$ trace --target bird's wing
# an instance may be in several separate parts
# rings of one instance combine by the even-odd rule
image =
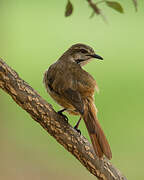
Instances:
[[[66,98],[76,109],[79,113],[83,115],[84,111],[84,105],[83,100],[79,92],[70,88],[66,89],[63,91],[63,93],[64,98]]]
[[[62,99],[64,99],[70,104],[81,114],[83,114],[84,110],[84,106],[82,98],[80,92],[78,90],[77,84],[77,80],[74,74],[69,71],[65,71],[62,69],[57,71],[57,69],[51,68],[53,69],[49,69],[48,76],[47,74],[48,84],[52,91],[53,91]]]

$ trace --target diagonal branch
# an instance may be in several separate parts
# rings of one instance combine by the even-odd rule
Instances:
[[[86,138],[81,135],[76,131],[59,115],[53,110],[52,106],[45,101],[37,92],[24,81],[20,78],[18,74],[12,69],[0,58],[0,86],[4,91],[10,95],[15,102],[31,115],[32,118],[36,121],[51,135],[56,139],[58,143],[65,147],[66,150],[72,153],[88,170],[90,172],[94,175],[100,180],[127,180],[105,157],[101,159],[97,158],[92,147]]]

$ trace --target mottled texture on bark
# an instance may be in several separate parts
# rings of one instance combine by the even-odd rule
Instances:
[[[53,110],[52,106],[45,101],[37,92],[24,81],[20,78],[18,74],[12,69],[0,58],[0,88],[1,88],[12,97],[15,102],[31,115],[32,118],[36,121],[51,135],[63,146],[70,152],[94,175],[101,180],[127,180],[105,157],[101,159],[97,158],[91,145],[86,138],[81,135],[76,131],[58,114]]]

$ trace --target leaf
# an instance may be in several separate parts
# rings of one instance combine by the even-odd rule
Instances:
[[[67,17],[71,15],[73,11],[73,6],[71,2],[69,1],[71,0],[68,0],[65,11],[65,16]]]
[[[124,12],[123,8],[120,3],[113,1],[105,1],[107,5],[108,6],[112,8],[121,13],[125,13]]]
[[[135,7],[136,12],[137,10],[137,5],[138,7],[137,0],[132,0]]]

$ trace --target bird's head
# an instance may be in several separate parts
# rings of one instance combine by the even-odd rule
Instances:
[[[102,60],[104,59],[100,56],[96,54],[95,53],[93,49],[89,46],[84,44],[75,44],[71,46],[66,52],[66,54],[70,56],[72,61],[73,61],[81,66],[85,65],[86,64],[93,58],[99,59]]]

